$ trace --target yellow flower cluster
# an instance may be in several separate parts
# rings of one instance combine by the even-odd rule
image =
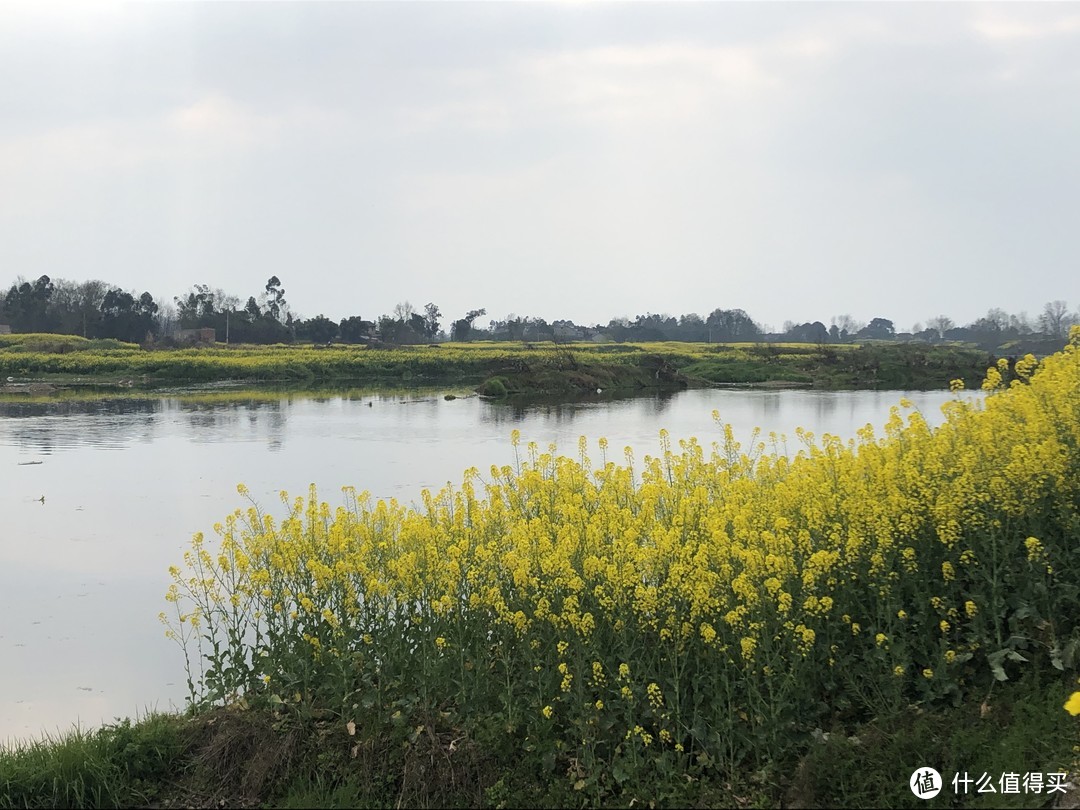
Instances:
[[[289,514],[279,523],[255,507],[231,515],[219,529],[220,550],[212,555],[198,536],[169,595],[180,624],[203,622],[212,651],[202,683],[211,697],[261,689],[263,675],[310,700],[340,706],[343,694],[376,689],[370,705],[394,705],[388,683],[466,711],[503,711],[508,729],[538,717],[568,722],[568,745],[599,734],[596,711],[617,712],[644,746],[711,751],[716,739],[751,739],[762,726],[822,711],[817,684],[828,665],[843,666],[846,675],[924,696],[946,688],[975,650],[993,651],[1011,607],[1023,602],[1053,622],[1032,621],[1032,634],[1075,629],[1075,596],[1055,584],[1078,575],[1074,528],[1080,524],[1080,330],[1066,350],[1037,364],[1026,358],[1009,385],[994,368],[985,402],[951,401],[943,425],[932,430],[919,412],[894,409],[880,438],[868,426],[851,442],[799,432],[807,447],[792,458],[755,441],[744,451],[727,425],[709,451],[692,438],[672,444],[662,435],[660,455],[592,466],[583,447],[575,460],[528,445],[518,465],[468,471],[461,486],[423,495],[414,508],[345,490],[345,504],[334,509],[316,497],[285,499]]]

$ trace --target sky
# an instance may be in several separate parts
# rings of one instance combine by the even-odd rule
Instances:
[[[438,304],[446,323],[482,306],[490,319],[514,314],[590,324],[647,313],[706,315],[715,308],[742,308],[762,324],[885,316],[904,329],[941,313],[966,324],[995,307],[1036,316],[1049,299],[1080,305],[1080,5],[960,3],[259,3],[24,4],[0,3],[0,286],[24,278],[100,279],[168,301],[202,282],[247,300],[277,274],[296,315],[374,318],[402,302]]]

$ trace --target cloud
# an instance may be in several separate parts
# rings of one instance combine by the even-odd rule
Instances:
[[[1080,14],[1069,14],[1046,20],[1031,20],[1029,14],[1024,18],[1011,14],[996,12],[980,14],[972,23],[972,29],[983,38],[995,42],[1008,42],[1043,39],[1080,33]]]
[[[614,45],[525,53],[494,71],[453,71],[439,79],[448,95],[401,110],[401,120],[412,130],[449,126],[501,132],[539,121],[550,127],[579,122],[622,125],[649,120],[664,121],[692,119],[716,104],[756,101],[782,90],[794,67],[789,62],[821,59],[833,51],[830,43],[821,37],[806,37],[777,47],[711,46],[687,42],[664,42],[640,46]]]
[[[193,103],[174,110],[166,115],[166,123],[172,131],[185,137],[204,140],[210,143],[245,148],[273,136],[280,130],[281,122],[276,116],[256,114],[231,98],[215,93],[199,99]]]
[[[285,138],[314,139],[330,136],[344,127],[341,117],[333,112],[307,107],[294,107],[274,113],[262,112],[218,92],[211,92],[192,101],[158,113],[106,117],[49,127],[39,131],[0,138],[0,178],[22,175],[39,178],[50,175],[60,175],[69,179],[84,173],[135,170],[149,163],[243,158],[279,147]]]
[[[329,309],[314,282],[320,268],[345,272],[340,299],[359,297],[368,316],[404,297],[436,296],[444,310],[472,306],[470,284],[493,292],[475,305],[523,310],[514,290],[532,283],[526,301],[555,317],[604,318],[654,302],[677,311],[713,294],[776,323],[799,314],[813,282],[828,294],[872,298],[880,288],[867,269],[917,267],[930,280],[967,266],[1007,280],[1017,266],[1049,266],[1071,251],[1067,228],[1077,210],[1075,157],[1078,15],[1065,6],[649,4],[524,5],[304,4],[135,4],[69,25],[0,17],[0,73],[21,78],[0,87],[0,176],[0,227],[8,264],[27,276],[69,268],[77,276],[96,272],[126,286],[146,268],[173,268],[182,287],[194,267],[225,288],[250,286],[250,273],[307,274],[292,286],[304,310]],[[568,289],[578,290],[573,313],[564,310]],[[883,313],[902,321],[927,313]]]

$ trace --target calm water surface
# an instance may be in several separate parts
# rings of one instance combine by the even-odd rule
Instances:
[[[664,396],[556,405],[508,406],[471,397],[447,401],[438,393],[395,395],[291,395],[268,400],[240,392],[232,399],[209,402],[168,395],[86,402],[0,402],[0,694],[0,742],[110,721],[115,717],[182,706],[186,692],[183,658],[157,620],[169,582],[167,567],[179,563],[189,538],[246,504],[235,491],[243,481],[259,503],[280,516],[279,490],[304,494],[309,483],[317,484],[322,498],[337,506],[344,484],[409,503],[418,502],[421,490],[460,482],[462,470],[513,463],[509,432],[519,428],[524,442],[556,443],[561,451],[574,457],[579,435],[588,436],[596,458],[595,439],[607,436],[613,448],[634,447],[638,458],[658,451],[658,432],[666,427],[674,441],[694,435],[707,447],[720,433],[710,414],[715,408],[744,440],[755,426],[793,436],[796,426],[849,438],[868,422],[880,428],[903,393],[734,390],[695,390]],[[947,392],[906,393],[931,423],[941,422],[940,405],[951,398]]]

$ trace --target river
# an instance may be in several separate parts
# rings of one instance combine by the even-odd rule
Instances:
[[[673,441],[695,435],[706,447],[721,434],[711,415],[714,408],[744,441],[755,426],[794,438],[795,427],[851,438],[867,422],[880,428],[901,396],[907,396],[932,424],[942,420],[940,406],[952,397],[948,392],[832,392],[709,389],[634,398],[558,404],[507,405],[470,396],[447,400],[441,392],[274,394],[240,391],[193,397],[176,393],[84,400],[25,400],[7,396],[0,405],[0,743],[30,737],[183,706],[186,690],[183,657],[157,620],[169,582],[167,567],[178,563],[193,532],[212,534],[212,525],[246,503],[235,491],[241,481],[268,512],[281,515],[280,490],[302,495],[315,482],[323,499],[336,506],[344,484],[409,503],[418,502],[421,489],[459,483],[465,468],[512,464],[511,430],[520,429],[523,442],[556,443],[561,453],[576,456],[578,436],[588,436],[595,459],[597,438],[608,438],[611,458],[621,462],[621,447],[632,446],[638,458],[658,451],[660,429],[667,428]]]

